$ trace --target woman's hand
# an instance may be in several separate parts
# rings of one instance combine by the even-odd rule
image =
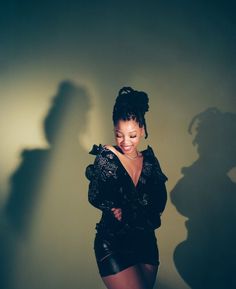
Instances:
[[[112,208],[111,211],[113,212],[114,216],[117,220],[121,221],[122,217],[122,210],[119,208]]]

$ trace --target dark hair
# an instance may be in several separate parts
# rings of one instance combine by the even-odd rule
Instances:
[[[147,111],[148,111],[149,107],[148,103],[149,101],[148,95],[144,92],[135,90],[130,87],[124,87],[119,91],[113,110],[113,122],[114,126],[116,126],[119,120],[135,120],[139,125],[139,127],[144,127],[145,133],[145,138],[149,137],[148,136],[145,118],[144,116]]]

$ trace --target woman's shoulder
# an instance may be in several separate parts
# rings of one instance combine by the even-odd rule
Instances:
[[[145,161],[151,165],[153,169],[153,171],[158,177],[159,178],[164,181],[168,180],[167,176],[164,174],[161,168],[160,163],[157,156],[154,152],[154,151],[151,146],[148,145],[146,149],[142,151],[142,153],[144,157]]]
[[[105,146],[101,144],[97,145],[98,144],[93,144],[92,148],[89,152],[89,154],[93,155],[97,155],[101,154],[106,150]]]
[[[116,160],[115,154],[110,150],[109,146],[100,144],[98,145],[94,144],[90,152],[89,153],[96,156],[95,160],[93,164],[88,166],[87,169],[90,173],[92,170],[92,172],[101,176],[105,175],[104,180],[108,177],[108,176],[112,176],[117,179],[117,172],[118,164]]]
[[[150,160],[154,160],[152,159],[156,158],[155,154],[151,146],[149,144],[146,149],[141,151],[144,157],[148,158]]]
[[[117,146],[109,145],[106,144],[106,145],[99,144],[99,145],[94,144],[92,148],[89,153],[96,156],[96,158],[104,157],[110,159],[110,160],[117,159],[115,156],[117,156],[121,152]]]

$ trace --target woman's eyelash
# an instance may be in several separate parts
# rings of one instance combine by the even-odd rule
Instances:
[[[117,138],[121,138],[123,136],[120,135],[116,135]],[[134,136],[130,136],[130,138],[135,138],[136,136],[135,134]]]

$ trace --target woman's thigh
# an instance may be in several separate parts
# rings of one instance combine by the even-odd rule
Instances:
[[[143,277],[145,281],[148,286],[148,288],[152,289],[155,283],[157,275],[158,269],[158,265],[144,264],[139,264],[140,267],[142,272]]]
[[[102,277],[102,279],[104,283],[108,289],[149,289],[149,287],[147,283],[146,282],[144,275],[140,266],[139,265],[135,265],[127,268],[113,275]]]

